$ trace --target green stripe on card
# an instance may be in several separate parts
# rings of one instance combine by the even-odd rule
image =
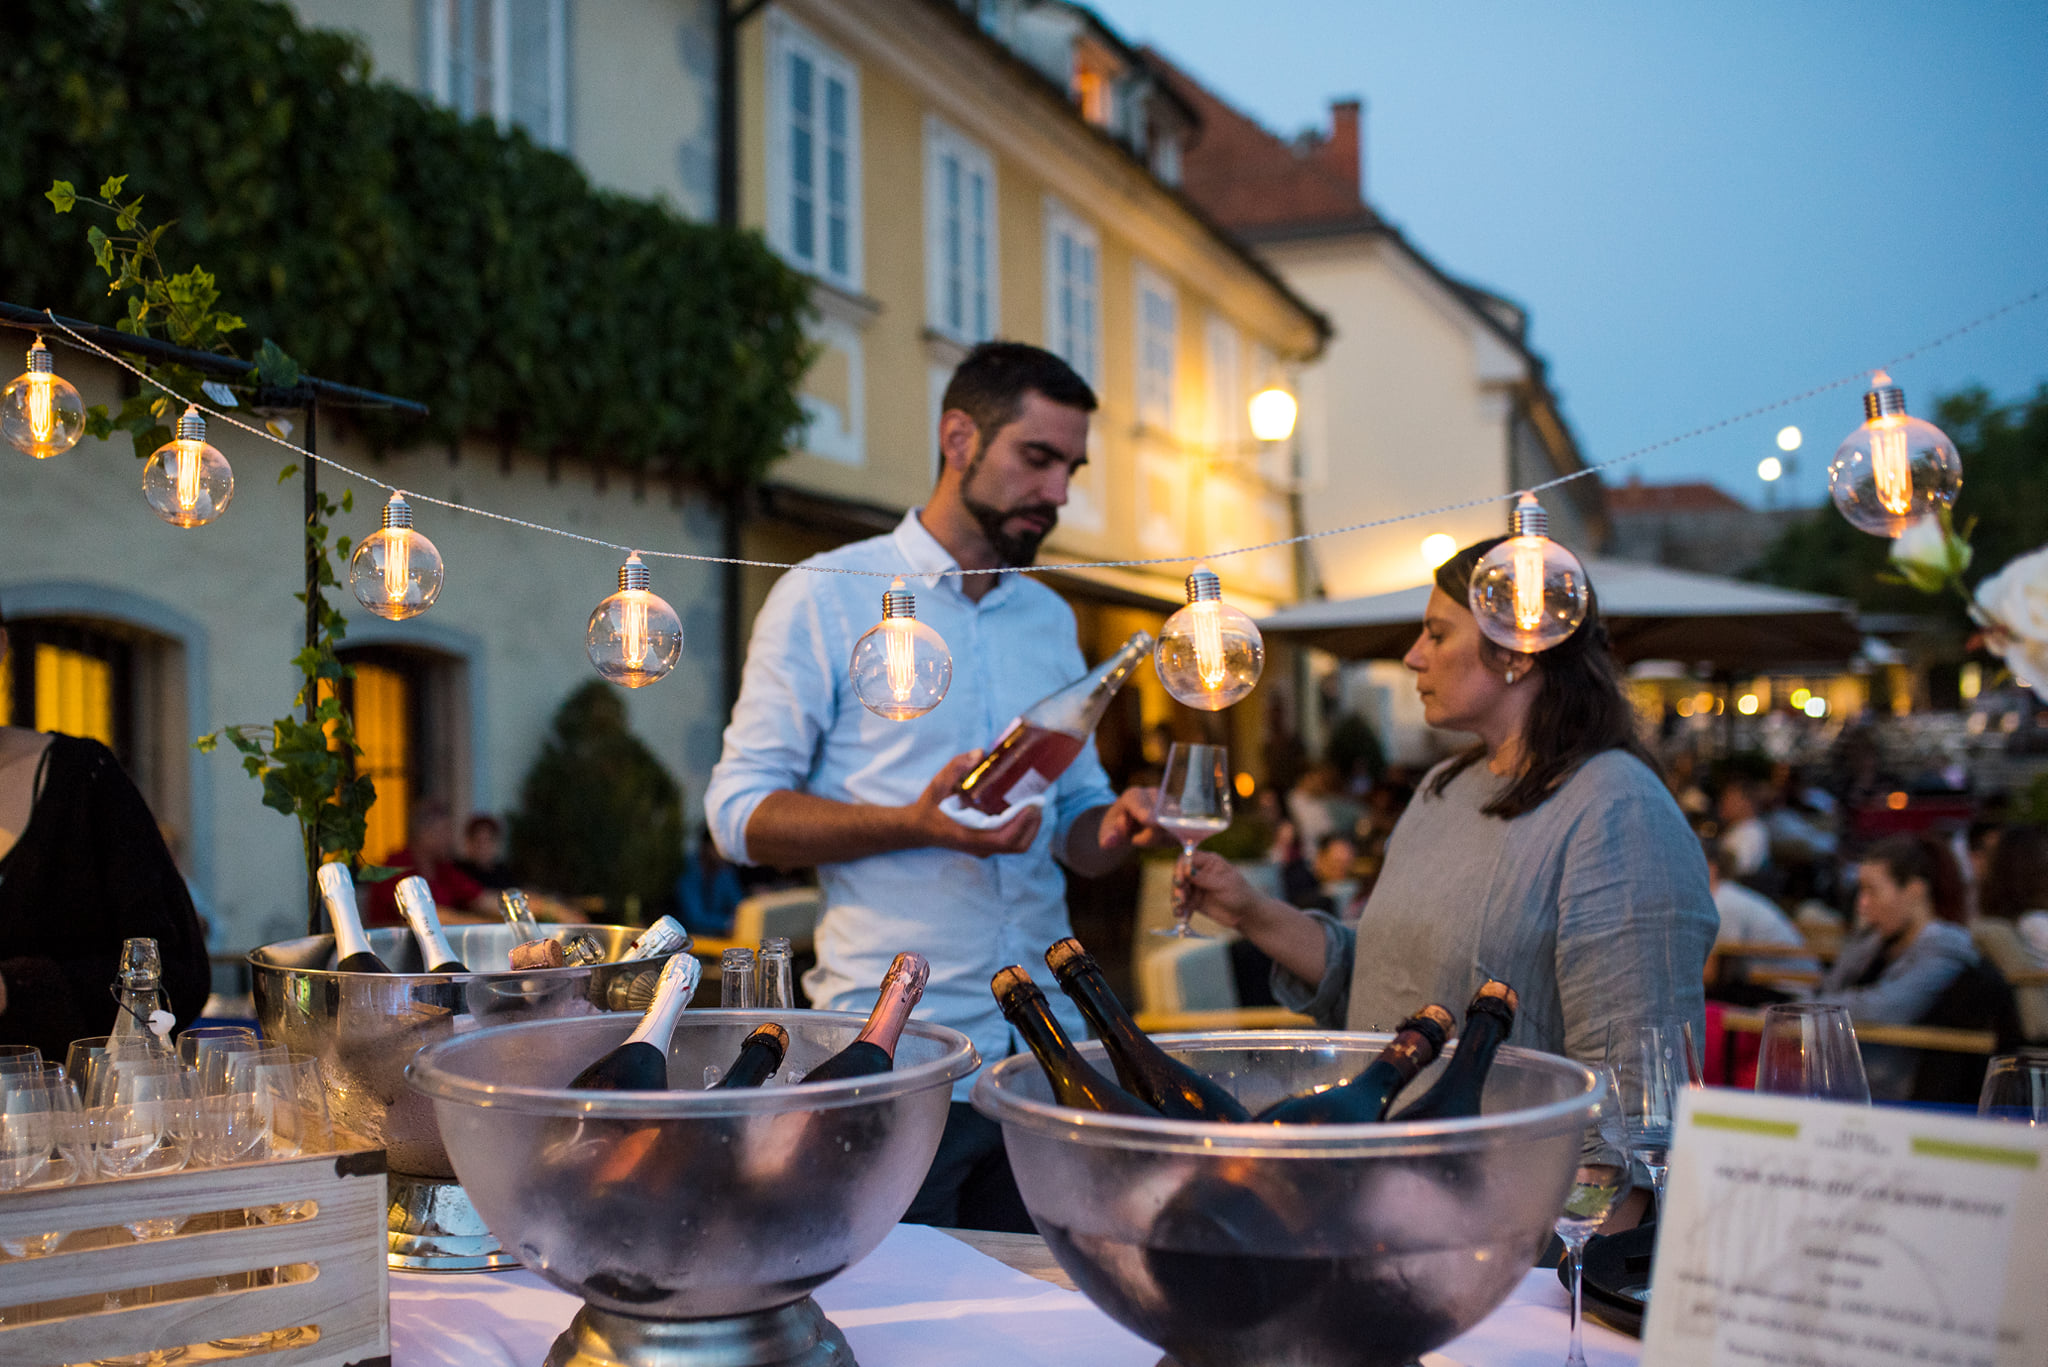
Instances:
[[[1797,1139],[1800,1128],[1796,1122],[1775,1121],[1707,1112],[1695,1112],[1691,1122],[1698,1128],[1734,1131],[1780,1138]]]
[[[2039,1154],[2035,1151],[1987,1145],[1962,1143],[1916,1137],[1911,1140],[1911,1149],[1917,1155],[1955,1159],[1955,1160],[2031,1169],[2039,1167]]]

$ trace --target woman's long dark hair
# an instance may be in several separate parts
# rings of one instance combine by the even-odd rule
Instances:
[[[1566,640],[1536,655],[1533,673],[1538,692],[1530,708],[1524,734],[1524,765],[1513,783],[1483,808],[1485,814],[1510,820],[1538,807],[1588,759],[1607,750],[1620,749],[1636,757],[1662,778],[1662,765],[1640,739],[1636,712],[1624,693],[1595,596],[1590,590],[1587,617]],[[1494,538],[1469,545],[1442,564],[1435,574],[1435,585],[1462,607],[1468,605],[1471,577],[1484,555],[1507,538]],[[1485,755],[1483,744],[1457,757],[1431,784],[1431,796],[1438,796],[1453,779]],[[1493,669],[1505,671],[1519,655],[1482,638],[1481,657]]]
[[[1963,874],[1948,841],[1932,833],[1896,833],[1875,841],[1857,857],[1860,864],[1883,864],[1894,884],[1902,888],[1917,879],[1926,885],[1932,910],[1936,919],[1962,924],[1966,913]]]

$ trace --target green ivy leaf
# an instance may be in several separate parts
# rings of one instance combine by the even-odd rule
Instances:
[[[75,190],[71,182],[64,180],[55,180],[45,195],[51,202],[56,213],[63,214],[69,213],[75,205],[77,197]]]
[[[287,464],[279,473],[277,482],[281,485],[294,476],[298,472],[297,464]]]
[[[266,337],[258,351],[255,368],[261,383],[282,388],[297,386],[303,374],[297,362],[270,338]],[[241,319],[235,319],[235,327],[241,327]]]
[[[104,181],[100,187],[98,193],[100,198],[110,202],[116,199],[121,192],[129,175],[125,174],[117,176],[111,176]]]

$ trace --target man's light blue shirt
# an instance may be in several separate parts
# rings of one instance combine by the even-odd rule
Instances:
[[[805,565],[901,573],[916,597],[916,615],[944,638],[954,659],[951,685],[941,705],[920,718],[895,723],[867,711],[852,690],[848,667],[854,645],[879,619],[886,578],[791,570],[776,583],[754,625],[742,685],[704,801],[712,835],[729,860],[751,863],[744,832],[755,809],[770,792],[792,790],[842,802],[897,806],[913,803],[947,759],[988,745],[1029,705],[1087,672],[1070,607],[1031,575],[1002,574],[977,603],[961,591],[962,579],[938,577],[959,565],[911,511],[892,532],[814,556]],[[900,851],[818,868],[827,907],[816,936],[818,964],[803,980],[813,1004],[828,1009],[867,1011],[894,954],[908,949],[927,956],[932,972],[917,1016],[963,1031],[990,1062],[1014,1052],[1010,1032],[988,988],[998,968],[1023,963],[1040,979],[1045,948],[1070,933],[1063,874],[1052,857],[1080,813],[1115,801],[1092,739],[1053,787],[1044,820],[1028,852],[982,858],[937,848]],[[1083,1023],[1060,991],[1048,993],[1071,1033],[1080,1038]]]

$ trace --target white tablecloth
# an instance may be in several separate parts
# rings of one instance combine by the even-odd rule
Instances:
[[[819,1289],[814,1296],[865,1367],[1155,1367],[1160,1351],[1117,1326],[1083,1297],[1017,1271],[931,1228],[900,1224],[868,1258]],[[537,1367],[581,1303],[522,1269],[498,1275],[391,1274],[390,1291],[394,1367]],[[1566,1351],[1565,1297],[1552,1271],[1531,1271],[1505,1304],[1472,1332],[1424,1359],[1425,1367],[1559,1367]],[[1590,1367],[1636,1367],[1640,1346],[1630,1338],[1588,1324],[1586,1344]]]

